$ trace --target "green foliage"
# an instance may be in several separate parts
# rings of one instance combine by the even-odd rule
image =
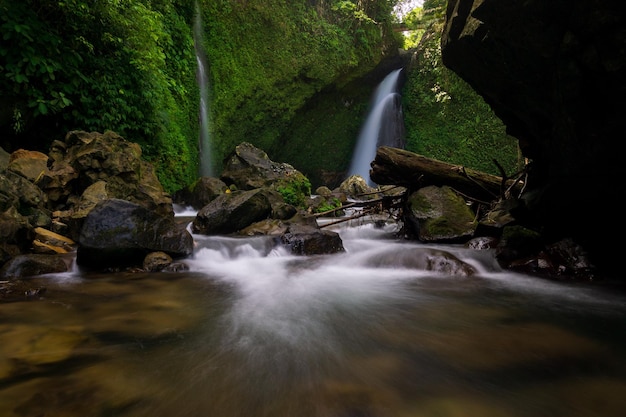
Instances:
[[[416,67],[409,71],[409,76],[402,92],[407,144],[406,149],[428,157],[464,166],[495,175],[502,175],[494,161],[501,165],[509,176],[521,169],[521,162],[516,140],[506,134],[505,126],[484,101],[472,88],[453,72],[445,67],[441,61],[440,34],[443,22],[434,22],[424,35],[417,51]]]
[[[311,183],[305,176],[299,173],[297,173],[283,180],[278,184],[276,185],[276,189],[282,196],[286,203],[290,204],[296,207],[303,208],[305,207],[306,198],[311,195]]]
[[[162,184],[170,193],[194,182],[198,174],[198,88],[196,84],[193,22],[199,16],[205,37],[198,40],[208,59],[213,172],[220,172],[222,160],[238,144],[245,141],[267,151],[274,160],[288,161],[320,185],[325,183],[319,168],[338,173],[347,168],[372,90],[367,86],[354,86],[352,82],[373,69],[385,55],[394,54],[402,41],[392,30],[392,9],[400,0],[349,1],[269,0],[199,0],[199,14],[192,0],[36,0],[4,1],[0,1],[0,136],[7,151],[22,147],[46,152],[52,140],[64,136],[69,130],[114,131],[141,146],[144,158],[153,163]],[[517,152],[504,142],[513,144],[487,106],[472,90],[441,64],[437,33],[431,29],[420,44],[419,66],[402,91],[408,150],[493,173],[492,157],[509,170],[516,162]],[[442,21],[446,0],[425,0],[421,14],[409,15],[407,21],[422,28]],[[295,202],[307,186],[284,188]]]
[[[343,205],[342,204],[341,200],[335,197],[329,198],[331,199],[326,200],[316,208],[315,212],[318,213],[322,213],[339,208]]]
[[[409,30],[408,34],[405,36],[403,46],[405,49],[409,49],[417,47],[427,25],[424,19],[424,11],[422,7],[417,7],[408,13],[404,18],[404,23]]]
[[[46,152],[51,140],[73,129],[100,131],[112,130],[141,145],[148,160],[157,163],[158,175],[167,188],[182,186],[197,174],[196,158],[197,124],[196,117],[189,117],[196,105],[195,66],[188,16],[190,10],[171,1],[125,0],[98,2],[82,0],[25,0],[18,2],[3,2],[0,6],[0,25],[3,41],[0,47],[0,68],[5,76],[0,81],[0,90],[3,94],[0,115],[9,113],[13,115],[11,122],[0,116],[0,131],[13,142]],[[158,163],[173,157],[184,163],[176,169],[164,168]],[[28,138],[25,144],[20,138]]]
[[[310,99],[330,85],[340,85],[372,68],[382,57],[380,48],[386,38],[381,28],[390,26],[385,19],[389,19],[389,13],[383,13],[388,1],[378,0],[363,5],[359,2],[340,1],[322,2],[312,7],[307,1],[252,0],[243,2],[205,0],[202,4],[202,18],[206,33],[205,47],[210,65],[210,76],[212,91],[211,135],[215,148],[214,163],[218,169],[224,156],[239,143],[246,141],[271,153],[294,118]]]

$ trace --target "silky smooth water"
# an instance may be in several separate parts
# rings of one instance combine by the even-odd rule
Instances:
[[[197,65],[196,72],[196,79],[200,94],[199,99],[198,117],[199,133],[198,145],[199,161],[199,176],[213,176],[212,149],[210,130],[210,88],[207,59],[203,43],[204,43],[203,26],[200,7],[197,1],[195,3],[195,14],[193,30],[194,42],[194,47]]]
[[[41,296],[0,304],[0,416],[267,417],[620,417],[626,411],[626,304],[623,296],[592,285],[559,283],[501,271],[489,251],[475,251],[458,246],[439,246],[472,264],[480,272],[473,276],[447,276],[413,268],[407,259],[431,246],[393,239],[393,226],[377,228],[366,222],[338,225],[346,253],[308,257],[294,256],[274,247],[272,239],[195,236],[196,247],[187,272],[93,274],[77,271],[32,278],[31,285],[47,289]]]
[[[352,175],[359,175],[370,185],[374,185],[369,176],[370,164],[375,158],[378,146],[390,146],[404,149],[404,126],[400,95],[398,91],[398,82],[402,68],[390,72],[375,89],[367,116],[358,136],[348,173]]]

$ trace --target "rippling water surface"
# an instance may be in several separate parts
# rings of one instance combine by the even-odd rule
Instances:
[[[471,277],[439,275],[412,267],[407,260],[426,246],[392,239],[392,230],[363,225],[339,228],[347,253],[299,258],[275,248],[267,238],[195,237],[197,246],[188,273],[124,273],[101,275],[74,272],[36,277],[31,284],[47,288],[41,297],[0,303],[0,416],[307,417],[622,417],[626,411],[626,307],[624,298],[600,288],[559,283],[500,271],[488,251],[473,251],[456,246],[439,247],[474,265],[481,273]]]

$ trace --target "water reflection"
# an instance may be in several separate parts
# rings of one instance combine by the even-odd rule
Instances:
[[[560,417],[621,416],[626,395],[626,339],[624,332],[626,306],[620,296],[612,296],[597,288],[562,284],[499,271],[489,252],[478,253],[454,246],[440,247],[473,264],[481,273],[472,277],[438,275],[406,265],[399,268],[383,261],[372,267],[371,258],[418,250],[424,246],[392,239],[392,230],[365,225],[340,229],[347,253],[310,257],[296,257],[275,249],[270,240],[196,236],[197,248],[187,273],[175,273],[87,275],[79,271],[36,278],[32,281],[48,288],[41,299],[0,303],[0,416],[102,416],[337,417],[358,416],[381,417]]]

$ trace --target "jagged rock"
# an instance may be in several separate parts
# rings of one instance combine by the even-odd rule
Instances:
[[[5,241],[0,240],[0,266],[4,265],[7,262],[11,259],[21,254],[22,252],[21,248],[15,244],[6,243]],[[0,218],[0,231],[3,230],[4,225]]]
[[[48,170],[47,164],[48,162],[48,156],[40,152],[21,149],[19,149],[11,153],[7,169],[9,171],[15,172],[33,183],[37,183]]]
[[[360,200],[366,200],[373,199],[381,197],[375,193],[378,190],[368,185],[364,178],[359,175],[352,175],[342,182],[338,188],[338,191],[344,194],[349,198]]]
[[[271,190],[260,188],[247,191],[237,191],[221,195],[212,201],[198,212],[192,224],[192,229],[193,233],[208,235],[223,234],[229,234],[234,233],[254,223],[271,217],[272,207],[269,197]]]
[[[229,187],[233,186],[240,190],[248,190],[260,188],[270,188],[281,193],[286,203],[299,207],[304,205],[304,201],[311,193],[311,184],[307,177],[288,163],[279,163],[271,161],[265,152],[245,142],[237,146],[233,152],[226,159],[225,166],[220,177]]]
[[[417,190],[408,196],[406,217],[407,224],[421,242],[456,243],[464,242],[472,238],[476,227],[475,215],[467,205],[465,200],[449,187],[428,186]]]
[[[286,163],[279,163],[271,161],[266,153],[262,150],[255,147],[251,143],[244,142],[235,147],[234,151],[227,157],[220,179],[228,185],[234,184],[239,190],[248,190],[271,186],[276,183],[290,177],[303,176],[294,167]]]
[[[9,161],[10,157],[10,153],[9,153],[1,147],[0,148],[0,172],[5,170],[8,166]]]
[[[541,251],[545,244],[541,234],[535,231],[519,225],[513,225],[504,227],[502,235],[497,247],[496,253],[496,257],[499,263],[505,268],[512,268],[516,263],[519,264],[520,260],[525,260],[533,257]]]
[[[316,194],[323,197],[330,197],[332,194],[332,190],[326,186],[321,186],[317,188],[316,187],[315,194]]]
[[[14,172],[8,170],[0,174],[0,195],[2,198],[0,201],[0,210],[6,210],[11,206],[16,208],[20,207],[20,212],[30,211],[34,209],[40,209],[45,208],[45,204],[47,200],[45,193],[41,189],[26,178]]]
[[[471,249],[480,250],[494,249],[498,246],[499,239],[491,236],[479,236],[469,240],[469,241],[465,243],[465,246]]]
[[[176,202],[182,205],[190,206],[197,210],[199,210],[220,195],[225,193],[228,187],[223,181],[218,178],[212,177],[201,177],[188,187],[175,193],[173,197]]]
[[[80,259],[83,264],[97,266],[116,266],[118,262],[111,254],[117,252],[121,263],[136,261],[137,252],[160,250],[169,251],[175,256],[189,255],[193,249],[193,239],[187,230],[180,231],[175,223],[171,197],[164,191],[151,165],[141,159],[141,148],[109,130],[103,134],[96,132],[72,131],[67,134],[64,141],[53,141],[49,155],[21,149],[13,153],[4,161],[0,175],[0,257],[4,264],[21,253],[66,253],[72,251],[70,242],[79,240],[87,217],[100,202],[117,199],[141,206],[144,212],[136,217],[125,217],[126,212],[117,219],[123,226],[120,237],[100,234],[102,247],[90,240],[97,231],[103,232],[102,225],[88,228]],[[108,218],[104,225],[109,228],[108,233],[115,228],[114,221]],[[129,237],[138,239],[133,243],[123,240]],[[62,230],[65,235],[50,236]],[[121,243],[118,249],[107,245]],[[45,236],[35,230],[47,230]],[[17,268],[12,264],[7,264],[7,268]]]
[[[49,230],[39,227],[34,229],[35,236],[33,242],[33,253],[52,254],[59,254],[70,253],[75,250],[76,244],[73,240]]]
[[[49,154],[52,163],[49,171],[40,182],[40,186],[49,196],[51,206],[63,215],[60,221],[70,226],[71,238],[76,240],[80,229],[80,224],[93,204],[103,197],[123,199],[139,204],[150,210],[166,216],[173,215],[172,199],[164,190],[157,177],[151,164],[141,159],[141,149],[138,144],[126,140],[114,132],[108,131],[104,133],[95,132],[71,131],[66,136],[64,142],[54,141]],[[88,189],[95,196],[81,198]],[[93,190],[92,186],[96,186],[97,190]]]
[[[40,189],[24,177],[12,171],[4,171],[0,176],[0,242],[18,249],[22,252],[28,252],[34,235],[34,228],[39,226],[46,227],[51,223],[51,213],[43,207],[47,198]]]
[[[166,253],[173,258],[187,257],[193,253],[193,236],[185,229],[185,225],[175,222],[174,216],[164,216],[133,202],[117,199],[109,199],[97,204],[95,208],[87,215],[79,236],[76,262],[82,266],[101,269],[142,265],[145,257],[150,252],[161,251]]]
[[[265,219],[260,221],[253,223],[246,227],[238,231],[238,234],[245,236],[258,236],[262,235],[269,236],[279,236],[285,233],[288,229],[289,225],[285,222],[278,219]]]

